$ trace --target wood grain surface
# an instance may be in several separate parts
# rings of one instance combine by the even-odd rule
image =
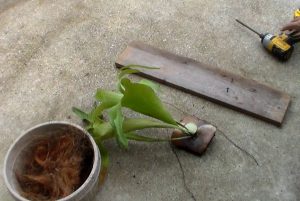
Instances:
[[[131,42],[128,46],[120,55],[116,62],[116,66],[120,67],[132,64],[159,67],[159,70],[144,70],[139,74],[142,76],[176,88],[188,93],[201,97],[242,112],[259,118],[279,126],[281,125],[290,102],[290,96],[287,94],[271,87],[259,83],[253,80],[228,72],[219,69],[194,60],[192,59],[176,55],[166,51],[158,49],[140,42]]]

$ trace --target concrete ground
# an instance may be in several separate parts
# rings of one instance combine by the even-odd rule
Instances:
[[[293,10],[299,6],[299,1],[261,0],[201,0],[150,0],[107,1],[101,0],[0,0],[0,129],[1,133],[0,150],[0,168],[3,169],[3,160],[9,146],[21,132],[36,124],[51,120],[65,120],[77,123],[82,123],[71,113],[71,105],[89,109],[93,103],[93,95],[96,88],[114,88],[117,71],[113,65],[118,55],[131,40],[138,40],[201,61],[272,86],[288,93],[292,98],[292,103],[289,108],[282,129],[210,102],[162,85],[161,98],[166,102],[172,103],[188,113],[197,116],[213,123],[237,144],[249,152],[257,159],[259,167],[253,160],[230,143],[218,131],[213,142],[204,156],[198,157],[176,150],[182,169],[168,143],[156,144],[131,143],[128,151],[121,151],[114,142],[107,143],[111,158],[111,163],[107,180],[97,196],[97,200],[106,201],[158,201],[201,201],[205,200],[218,201],[244,200],[259,201],[300,201],[300,52],[299,44],[290,62],[281,63],[274,59],[263,50],[257,37],[237,24],[234,19],[239,18],[262,32],[278,33],[280,27],[291,19]],[[3,178],[0,176],[0,200],[5,201],[12,200],[4,185]],[[167,130],[151,130],[146,132],[161,135],[169,135]],[[184,114],[168,105],[174,117],[179,118]]]

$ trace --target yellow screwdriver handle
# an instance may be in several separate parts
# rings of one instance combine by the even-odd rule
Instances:
[[[284,33],[280,34],[279,36],[283,41],[287,41],[288,37],[289,36]]]
[[[294,12],[294,18],[300,17],[300,8],[298,9]]]
[[[283,52],[287,51],[292,47],[286,42],[287,38],[285,34],[283,35],[276,36],[272,39],[272,43],[271,44],[273,45],[270,45],[269,50],[273,50],[272,49],[274,45],[278,48],[282,50]]]

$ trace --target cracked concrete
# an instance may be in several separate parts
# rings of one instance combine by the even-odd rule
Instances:
[[[300,199],[300,123],[300,64],[300,46],[298,45],[291,60],[286,63],[280,63],[265,52],[256,36],[235,23],[235,18],[239,18],[262,32],[278,33],[281,26],[291,19],[293,10],[300,6],[299,1],[222,0],[185,1],[165,0],[140,1],[68,0],[0,0],[0,128],[1,132],[0,151],[0,168],[3,169],[3,159],[9,146],[18,135],[35,124],[51,120],[66,120],[77,123],[82,123],[71,113],[71,105],[87,109],[93,105],[93,94],[97,88],[113,88],[117,71],[114,67],[114,62],[119,54],[131,40],[138,40],[201,61],[272,86],[286,92],[292,96],[292,103],[289,108],[282,129],[272,125],[193,96],[162,85],[161,98],[166,102],[171,103],[184,111],[213,123],[238,145],[247,151],[257,159],[259,166],[249,157],[232,144],[218,132],[206,154],[200,158],[176,149],[177,156],[181,163],[186,185],[194,197],[185,189],[180,166],[168,143],[154,144],[131,143],[128,151],[119,150],[115,142],[106,143],[112,159],[107,180],[97,196],[97,200],[108,201],[145,200],[149,201],[164,200],[168,201],[195,200],[228,201],[232,200],[271,201],[296,201]],[[0,196],[3,201],[12,201],[0,176]],[[171,131],[162,129],[144,131],[156,135],[168,135]],[[184,113],[167,104],[175,118],[180,119]]]
[[[185,170],[184,170],[181,162],[176,151],[174,146],[170,145],[173,153],[174,153],[175,156],[178,162],[182,176],[182,181],[183,185],[187,192],[188,193],[189,193],[191,198],[192,198],[193,201],[196,201],[195,195],[192,193],[187,184],[187,182],[185,176]]]

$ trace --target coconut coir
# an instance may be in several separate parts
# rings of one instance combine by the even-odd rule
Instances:
[[[93,151],[91,147],[91,143],[83,135],[71,133],[53,134],[52,136],[39,140],[30,147],[25,157],[23,157],[23,166],[20,170],[16,171],[16,176],[21,189],[21,195],[30,200],[46,200],[56,200],[67,196],[76,190],[86,179],[91,171],[93,160]]]

